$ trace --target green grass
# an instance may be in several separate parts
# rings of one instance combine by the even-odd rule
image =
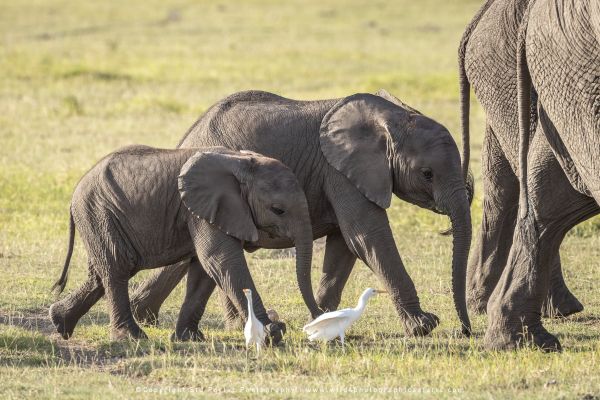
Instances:
[[[599,223],[593,220],[574,229],[561,248],[566,279],[587,310],[565,321],[547,320],[546,327],[558,335],[566,351],[561,354],[544,354],[528,348],[517,352],[486,352],[482,347],[486,316],[472,316],[475,335],[470,341],[459,336],[450,293],[450,239],[436,234],[447,226],[447,219],[395,200],[389,212],[399,250],[418,290],[423,307],[440,315],[442,323],[429,338],[407,338],[390,301],[382,296],[370,302],[367,315],[352,328],[347,350],[310,345],[300,331],[307,315],[294,283],[293,260],[273,258],[273,252],[261,251],[247,256],[265,305],[276,308],[289,327],[283,347],[267,350],[258,361],[246,363],[241,332],[225,332],[217,300],[212,298],[201,327],[209,340],[198,344],[174,344],[169,341],[183,294],[180,287],[163,307],[160,327],[147,329],[149,341],[110,343],[104,300],[83,319],[69,342],[55,336],[45,314],[53,299],[48,289],[59,274],[67,246],[68,208],[71,192],[80,176],[104,154],[132,142],[172,148],[198,115],[218,99],[238,90],[257,88],[300,99],[330,98],[384,88],[458,133],[457,46],[464,27],[479,6],[479,1],[268,1],[223,2],[159,1],[42,1],[0,2],[0,272],[0,392],[3,398],[65,398],[230,397],[251,398],[260,393],[276,398],[398,397],[398,391],[406,397],[479,398],[579,398],[600,393],[600,296],[595,285],[600,277],[597,261],[600,252]],[[472,108],[472,165],[478,185],[473,210],[475,228],[481,219],[480,153],[485,116],[474,100]],[[362,263],[354,269],[341,305],[352,305],[365,287],[379,284]],[[85,254],[78,240],[67,292],[82,282],[86,273]],[[319,249],[314,260],[315,287],[323,255]]]

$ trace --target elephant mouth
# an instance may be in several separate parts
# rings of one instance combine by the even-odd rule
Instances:
[[[265,236],[269,239],[277,239],[283,237],[279,234],[278,230],[279,230],[277,226],[275,225],[265,225],[259,227],[259,235],[265,237]]]
[[[429,210],[437,214],[443,215],[447,215],[448,213],[437,206],[434,201],[431,201],[427,203],[424,208]]]

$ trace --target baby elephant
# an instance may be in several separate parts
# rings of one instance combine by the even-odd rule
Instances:
[[[78,320],[105,294],[110,308],[111,337],[116,340],[125,337],[146,338],[145,334],[135,321],[131,312],[128,291],[128,280],[142,269],[156,268],[197,256],[196,273],[205,275],[201,282],[212,290],[216,282],[246,319],[248,312],[243,289],[250,288],[255,294],[253,303],[255,315],[267,329],[276,344],[285,330],[284,324],[270,320],[254,285],[242,250],[260,247],[264,241],[280,240],[283,246],[296,245],[297,255],[296,263],[298,282],[305,301],[312,313],[320,313],[312,292],[310,274],[313,235],[305,196],[294,174],[280,162],[251,152],[236,152],[220,147],[197,149],[162,150],[144,146],[131,146],[108,155],[90,170],[76,186],[70,209],[70,237],[68,253],[61,276],[54,286],[61,293],[66,284],[68,268],[73,250],[75,227],[79,232],[88,253],[88,277],[86,282],[74,292],[50,307],[50,316],[57,330],[65,339],[70,337]],[[178,332],[177,337],[198,338],[203,334],[196,332]],[[187,295],[181,313],[199,312],[186,309],[192,302]]]

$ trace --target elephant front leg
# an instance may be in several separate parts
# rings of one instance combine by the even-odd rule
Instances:
[[[518,221],[514,236],[513,244],[507,265],[498,284],[491,297],[487,307],[488,325],[485,336],[485,344],[487,348],[496,350],[516,348],[524,342],[531,341],[540,348],[547,351],[560,351],[561,347],[557,338],[547,332],[541,322],[541,307],[549,286],[550,269],[543,257],[548,248],[541,239],[537,222],[531,214],[525,219]]]
[[[355,235],[350,241],[350,246],[354,248],[358,257],[366,263],[383,283],[387,291],[390,295],[398,313],[402,319],[406,333],[412,336],[426,336],[439,324],[439,319],[435,314],[423,311],[413,282],[406,270],[394,243],[392,233],[386,219],[381,227],[374,231]],[[366,248],[361,248],[362,243]]]
[[[98,270],[104,287],[109,309],[111,332],[111,339],[116,341],[130,338],[135,339],[146,339],[147,336],[135,321],[130,305],[128,290],[128,283],[130,275],[128,268],[113,264],[112,266],[104,265]]]
[[[560,342],[545,330],[541,321],[542,304],[547,298],[552,281],[556,274],[559,247],[566,233],[575,225],[597,214],[600,210],[597,203],[593,199],[578,192],[570,186],[556,159],[552,157],[544,135],[536,134],[531,145],[538,151],[530,152],[528,186],[529,210],[526,218],[518,220],[508,263],[498,285],[488,303],[488,326],[486,334],[486,346],[492,348],[511,348],[526,340],[531,340],[539,347],[546,350],[560,350]],[[563,190],[555,190],[558,185]]]
[[[195,246],[198,259],[208,274],[216,283],[219,288],[225,292],[244,320],[248,319],[248,311],[246,297],[243,290],[248,289],[252,290],[253,310],[256,317],[265,327],[269,333],[271,342],[276,345],[282,338],[286,328],[284,323],[270,321],[260,296],[255,286],[246,262],[241,242],[237,239],[222,232],[217,228],[202,219],[192,219],[189,223],[190,231]]]
[[[403,322],[407,335],[422,336],[429,334],[439,323],[439,318],[435,315],[422,310],[413,281],[407,273],[397,249],[385,210],[376,205],[368,200],[350,184],[348,180],[340,175],[336,175],[330,178],[327,190],[327,195],[333,207],[343,236],[350,251],[368,265],[385,286]]]
[[[323,273],[321,277],[317,294],[317,302],[320,308],[326,311],[332,311],[337,309],[341,300],[342,292],[352,270],[357,258],[348,248],[342,234],[338,231],[327,236],[324,259],[323,269]]]
[[[166,299],[187,273],[190,262],[190,260],[186,260],[172,265],[166,266],[155,272],[138,286],[132,295],[131,306],[136,320],[143,324],[154,325],[158,325],[158,314],[161,306]]]
[[[171,341],[202,341],[206,339],[199,328],[199,323],[204,313],[208,301],[216,285],[213,279],[209,277],[200,264],[197,259],[193,259],[188,271],[186,293],[184,301],[179,314],[175,332],[171,337]]]
[[[484,313],[490,296],[499,280],[507,261],[512,242],[518,206],[519,182],[512,169],[491,127],[487,125],[486,130],[482,155],[483,205],[483,216],[481,226],[467,270],[467,303],[471,311],[478,313]]]
[[[98,274],[94,271],[93,267],[89,264],[89,274],[86,282],[75,291],[63,299],[51,305],[49,312],[50,317],[58,333],[66,340],[71,337],[77,323],[82,316],[86,314],[93,305],[103,296],[105,291]]]
[[[225,328],[232,331],[242,329],[244,325],[244,321],[238,310],[232,302],[225,292],[219,289],[220,304],[221,304],[224,316]]]

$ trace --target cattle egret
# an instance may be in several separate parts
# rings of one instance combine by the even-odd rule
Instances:
[[[344,309],[323,314],[310,323],[303,327],[303,331],[309,335],[308,339],[312,341],[316,340],[329,341],[339,336],[343,347],[344,343],[345,331],[361,316],[365,309],[368,299],[378,293],[386,293],[385,291],[369,288],[361,294],[356,308],[352,308]]]
[[[246,343],[246,347],[247,351],[252,344],[256,344],[257,356],[260,351],[261,346],[263,346],[265,341],[266,334],[264,326],[256,317],[253,310],[252,293],[251,289],[243,289],[244,292],[247,299],[248,312],[248,316],[247,321],[245,325],[244,332]]]

